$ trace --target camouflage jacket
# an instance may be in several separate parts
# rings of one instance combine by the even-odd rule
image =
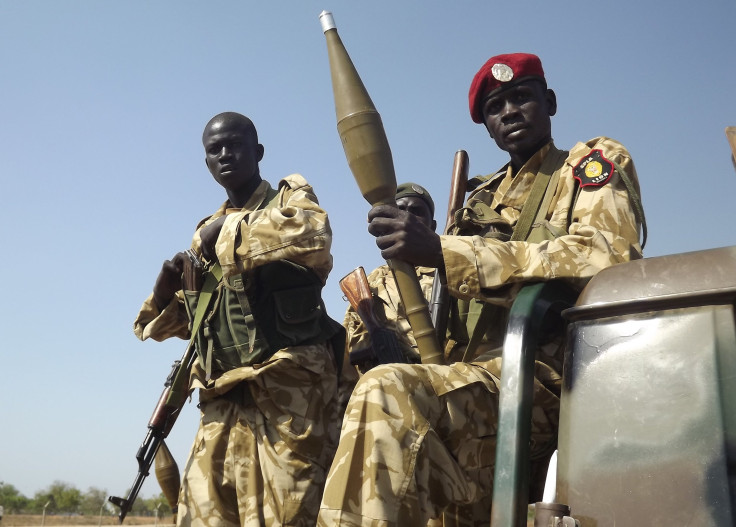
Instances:
[[[223,215],[227,216],[215,246],[216,252],[225,277],[249,271],[261,265],[282,260],[288,260],[311,269],[324,283],[332,267],[331,244],[331,230],[326,212],[320,207],[312,188],[301,175],[293,174],[279,181],[278,195],[269,207],[261,208],[271,188],[268,182],[263,181],[243,208],[234,210],[227,201],[213,214],[199,222],[193,237],[192,249],[200,254],[200,230]],[[172,301],[163,310],[159,311],[151,294],[144,302],[134,324],[134,333],[142,340],[149,338],[159,341],[172,337],[189,338],[189,322],[184,303],[183,291],[179,291]],[[252,375],[251,368],[242,368],[241,372],[228,372],[227,380],[228,387]],[[273,360],[290,354],[288,348],[275,353]],[[218,392],[227,387],[218,385]]]
[[[464,208],[456,214],[453,235],[441,237],[449,294],[462,301],[476,300],[498,306],[499,316],[503,316],[513,301],[521,285],[528,282],[562,279],[579,289],[602,268],[642,257],[642,250],[639,239],[643,218],[638,217],[633,204],[638,197],[639,185],[633,162],[627,150],[619,142],[600,136],[585,143],[577,143],[566,155],[550,143],[537,152],[516,174],[509,165],[493,175],[474,179],[477,186],[468,197]],[[506,241],[496,238],[481,216],[486,212],[497,215],[509,231],[516,225],[535,178],[546,157],[557,153],[561,162],[553,168],[558,176],[551,181],[549,190],[533,228],[543,228],[549,235],[538,241]],[[601,183],[581,185],[574,175],[576,167],[589,156],[599,154],[616,168],[608,180]],[[487,334],[484,347],[499,346],[502,342],[506,319],[501,319],[495,335]],[[618,170],[624,171],[636,196],[631,195]]]

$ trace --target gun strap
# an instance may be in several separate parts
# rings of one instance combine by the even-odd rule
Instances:
[[[209,305],[213,294],[222,277],[222,270],[219,263],[215,263],[210,269],[206,275],[202,289],[200,292],[196,310],[193,318],[191,330],[191,342],[193,342]]]
[[[547,155],[535,177],[530,193],[523,206],[519,217],[513,231],[510,241],[523,241],[528,237],[553,174],[561,169],[561,164],[555,171],[554,168],[567,157],[568,152],[555,149],[552,145],[553,150]]]
[[[222,271],[219,263],[215,263],[209,270],[205,278],[204,284],[199,296],[197,306],[194,317],[192,321],[190,346],[194,344],[202,321],[209,306],[214,292],[222,278]],[[205,337],[208,343],[208,349],[206,353],[205,368],[207,372],[207,379],[211,370],[212,348],[212,339],[205,333]],[[206,333],[210,328],[205,328]]]
[[[463,354],[462,362],[470,362],[474,353],[491,321],[490,317],[491,313],[490,304],[483,303],[472,335]]]
[[[187,346],[185,354],[181,364],[171,384],[171,390],[166,402],[167,405],[179,405],[178,401],[183,401],[188,390],[190,366],[195,355],[194,351],[196,336],[214,292],[222,276],[222,270],[217,262],[207,274],[204,281],[195,313],[192,323],[190,340]]]

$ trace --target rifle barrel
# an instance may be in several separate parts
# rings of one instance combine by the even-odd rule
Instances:
[[[454,156],[446,222],[443,234],[447,235],[454,223],[454,217],[457,211],[463,206],[467,187],[469,164],[468,155],[465,150],[458,150]],[[434,277],[429,305],[431,320],[438,338],[442,342],[446,337],[447,326],[449,313],[449,294],[447,290],[446,277],[442,269],[438,269]]]

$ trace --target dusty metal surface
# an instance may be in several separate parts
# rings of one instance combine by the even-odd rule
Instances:
[[[725,248],[634,262],[595,277],[573,310],[561,408],[558,471],[558,501],[569,505],[582,526],[647,525],[734,525],[736,501],[734,497],[734,463],[736,459],[736,335],[733,304],[736,287],[736,248]]]

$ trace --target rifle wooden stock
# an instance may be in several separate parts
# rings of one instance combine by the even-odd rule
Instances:
[[[443,234],[447,234],[454,223],[455,213],[463,206],[467,187],[469,165],[468,154],[463,150],[459,150],[455,153],[452,171],[451,184],[448,203],[447,218]],[[449,297],[444,269],[438,269],[435,274],[433,282],[430,300],[430,313],[432,322],[440,342],[445,342],[449,312]]]
[[[138,470],[132,486],[126,498],[122,498],[115,496],[109,496],[108,501],[120,508],[118,520],[122,524],[127,514],[131,510],[144,481],[149,474],[151,467],[155,461],[157,465],[157,477],[168,502],[170,496],[178,495],[180,481],[178,477],[178,468],[170,454],[166,457],[168,450],[164,443],[164,439],[168,436],[176,420],[187,397],[189,373],[195,357],[194,344],[190,342],[181,359],[174,362],[171,370],[164,384],[164,389],[149,420],[146,435],[135,456],[138,463]],[[162,459],[157,458],[159,451],[162,446],[165,450]],[[176,477],[171,476],[175,469]],[[174,502],[172,509],[176,510]]]
[[[349,303],[362,320],[371,338],[372,349],[376,360],[381,364],[396,363],[406,363],[407,361],[399,346],[396,336],[389,330],[382,326],[373,309],[373,296],[363,267],[358,267],[340,280],[339,284]],[[355,357],[359,363],[363,358]],[[351,352],[351,363],[353,363],[353,356]]]

